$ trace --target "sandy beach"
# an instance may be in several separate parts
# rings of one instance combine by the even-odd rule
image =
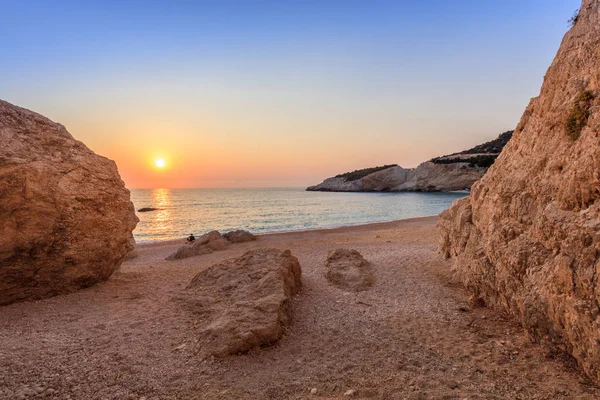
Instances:
[[[106,282],[75,293],[39,301],[14,304],[0,308],[0,399],[44,398],[75,399],[341,399],[348,390],[355,390],[353,398],[379,399],[591,399],[600,394],[571,359],[530,341],[515,319],[489,308],[472,308],[462,287],[453,280],[449,265],[437,252],[437,216],[335,229],[261,235],[256,242],[236,244],[223,251],[177,261],[164,261],[183,241],[138,245],[139,257],[125,261],[118,271]],[[177,298],[196,273],[218,262],[264,246],[290,250],[299,259],[303,274],[303,289],[293,302],[293,321],[280,341],[272,346],[221,359],[199,360],[194,349],[195,317],[179,305]],[[324,262],[329,251],[342,247],[356,249],[373,264],[376,282],[370,290],[351,294],[330,285],[324,277]]]

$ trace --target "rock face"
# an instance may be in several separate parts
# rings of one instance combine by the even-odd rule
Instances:
[[[593,379],[600,382],[600,229],[600,6],[598,0],[584,0],[574,25],[565,36],[558,52],[546,75],[539,97],[533,98],[525,111],[512,139],[485,176],[473,186],[471,196],[457,201],[440,216],[441,250],[445,256],[453,258],[453,267],[473,295],[494,306],[502,307],[517,316],[533,336],[569,352]]]
[[[0,101],[0,305],[28,299],[39,299],[77,290],[108,278],[132,249],[130,238],[138,220],[129,193],[120,177],[115,162],[97,155],[71,136],[63,126],[31,111]]]
[[[326,263],[327,272],[325,276],[332,284],[342,289],[355,292],[367,290],[374,284],[375,280],[370,263],[366,261],[360,253],[356,250],[338,249],[329,253]]]
[[[247,231],[243,230],[234,230],[236,231],[231,231],[224,234],[223,237],[232,243],[238,243],[251,241],[255,241],[256,237],[251,233]]]
[[[335,176],[327,179],[320,184],[306,188],[310,191],[354,192],[385,191],[449,191],[469,189],[475,181],[481,178],[493,162],[512,135],[513,131],[508,131],[503,133],[496,139],[461,152],[435,158],[421,164],[416,168],[405,169],[397,165],[386,165],[381,167],[369,168]]]
[[[219,251],[228,247],[230,243],[217,231],[211,231],[199,237],[192,244],[186,244],[178,249],[176,252],[168,256],[165,260],[177,260],[200,255],[212,253],[214,251]]]
[[[241,257],[224,261],[197,274],[187,288],[184,300],[191,311],[198,316],[200,329],[198,336],[200,349],[199,353],[206,355],[211,354],[220,357],[247,351],[255,347],[272,343],[280,339],[285,326],[291,321],[292,298],[301,288],[301,268],[296,257],[292,256],[289,250],[282,251],[277,249],[260,249],[246,252]]]
[[[337,177],[328,178],[321,184],[307,188],[308,191],[359,192],[370,191],[448,191],[468,189],[477,180],[481,178],[487,169],[480,167],[472,167],[467,163],[438,164],[431,162],[421,163],[417,168],[406,169],[399,166],[395,166],[375,172],[364,177],[353,181],[347,181],[343,178]]]

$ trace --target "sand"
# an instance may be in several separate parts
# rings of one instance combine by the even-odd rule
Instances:
[[[585,378],[570,358],[530,341],[514,319],[490,308],[470,308],[464,288],[453,281],[448,262],[437,253],[436,217],[334,229],[263,235],[256,242],[236,244],[223,251],[177,261],[164,261],[183,241],[138,245],[139,257],[127,261],[107,282],[72,294],[35,302],[0,307],[0,398],[115,399],[335,399],[350,398],[389,399],[594,399],[600,391]],[[194,349],[194,317],[176,299],[196,273],[217,262],[260,246],[288,249],[301,261],[304,288],[294,300],[293,320],[281,341],[272,346],[220,359],[199,359]],[[325,278],[325,260],[329,251],[341,247],[357,249],[372,263],[376,281],[370,290],[350,294],[331,285]],[[343,395],[353,389],[353,396]]]

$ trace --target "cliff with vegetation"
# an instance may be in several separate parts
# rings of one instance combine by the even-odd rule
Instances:
[[[600,235],[600,0],[584,0],[579,13],[575,18],[546,74],[539,97],[531,99],[511,140],[485,176],[473,186],[471,196],[457,201],[440,217],[441,249],[444,255],[453,259],[453,268],[477,302],[503,308],[518,317],[533,337],[571,354],[592,378],[600,382]]]
[[[513,134],[511,130],[503,133],[496,139],[461,152],[435,158],[421,164],[416,168],[403,168],[395,164],[363,169],[338,175],[327,179],[320,184],[306,188],[310,191],[354,192],[369,191],[449,191],[469,189],[474,182],[481,178],[500,153]]]

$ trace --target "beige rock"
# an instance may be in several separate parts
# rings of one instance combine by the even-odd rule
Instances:
[[[328,280],[334,285],[342,289],[354,292],[368,290],[374,284],[375,278],[370,263],[366,261],[360,253],[356,250],[338,249],[329,253],[326,263],[326,267],[327,271],[325,275]]]
[[[129,239],[129,242],[131,246],[132,250],[128,252],[125,258],[125,260],[133,259],[138,257],[139,256],[138,252],[136,248],[136,243],[134,238],[132,234]]]
[[[211,231],[199,237],[192,244],[186,244],[181,247],[174,253],[165,258],[168,260],[177,260],[200,255],[213,253],[211,252],[223,250],[231,244],[217,231]]]
[[[487,174],[473,186],[471,196],[457,201],[440,216],[441,250],[446,257],[453,257],[453,268],[473,295],[494,306],[503,307],[518,317],[533,336],[571,353],[593,380],[600,381],[600,285],[598,281],[600,261],[600,86],[600,5],[598,0],[584,0],[577,21],[565,36],[558,52],[545,77],[540,96],[531,100],[511,140]],[[589,106],[589,117],[577,139],[573,140],[567,132],[567,124],[578,97],[585,92],[593,94]]]
[[[251,233],[245,230],[234,230],[236,231],[231,231],[224,234],[223,237],[232,243],[239,243],[243,242],[254,241],[256,240],[256,236],[255,236]]]
[[[77,290],[108,278],[120,264],[132,247],[129,240],[138,220],[129,193],[120,177],[114,162],[96,154],[71,136],[63,126],[31,111],[0,100],[0,305],[22,300],[39,299]]]
[[[301,286],[301,268],[296,257],[292,256],[289,250],[282,251],[277,249],[260,249],[247,252],[240,257],[224,261],[198,273],[192,280],[182,298],[188,309],[198,317],[198,324],[199,353],[204,356],[211,354],[220,357],[247,351],[255,347],[276,342],[281,337],[285,326],[291,321],[292,296],[298,292]]]

